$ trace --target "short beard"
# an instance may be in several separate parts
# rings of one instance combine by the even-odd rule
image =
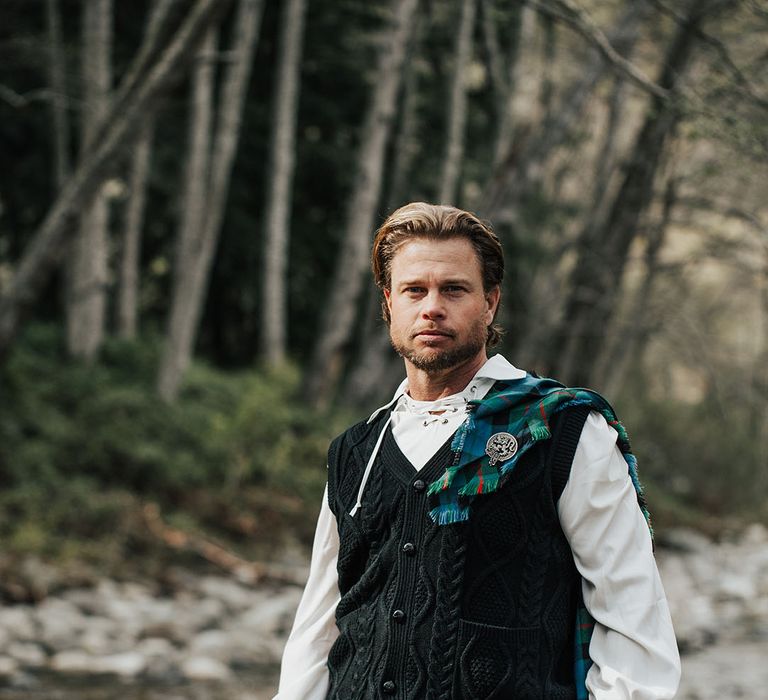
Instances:
[[[427,356],[422,356],[412,348],[407,348],[390,336],[390,341],[395,351],[402,357],[418,369],[430,374],[456,367],[473,358],[486,346],[486,331],[483,326],[483,333],[473,333],[464,345]]]

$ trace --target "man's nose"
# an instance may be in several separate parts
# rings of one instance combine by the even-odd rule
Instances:
[[[445,316],[445,310],[444,301],[438,291],[430,292],[424,297],[422,311],[422,317],[427,319],[441,318]]]

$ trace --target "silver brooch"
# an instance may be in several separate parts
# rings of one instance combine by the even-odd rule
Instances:
[[[499,462],[505,461],[514,456],[518,448],[518,444],[516,438],[508,432],[499,432],[491,436],[486,443],[485,451],[490,459],[490,465],[492,466]]]

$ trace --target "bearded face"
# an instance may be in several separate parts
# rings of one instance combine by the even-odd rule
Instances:
[[[470,242],[464,238],[455,238],[438,241],[418,238],[403,245],[393,257],[391,269],[391,287],[385,294],[391,318],[390,335],[393,348],[414,368],[430,373],[439,372],[462,364],[480,355],[484,357],[488,326],[492,321],[498,301],[498,288],[486,293],[483,288],[480,262]]]

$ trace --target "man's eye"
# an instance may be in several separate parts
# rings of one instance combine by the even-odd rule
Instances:
[[[425,290],[424,289],[420,287],[409,287],[404,290],[404,291],[409,294],[417,294],[421,293]]]
[[[445,288],[446,293],[460,293],[464,291],[464,287],[457,285],[450,285]]]

